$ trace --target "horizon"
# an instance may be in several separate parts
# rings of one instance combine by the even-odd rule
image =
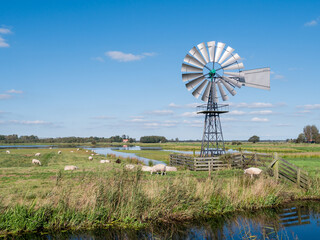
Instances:
[[[204,116],[197,115],[195,106],[203,104],[200,99],[196,99],[187,91],[181,78],[181,66],[184,57],[192,47],[202,42],[214,41],[225,43],[241,56],[246,70],[264,67],[271,67],[271,91],[243,87],[227,102],[218,101],[229,104],[229,112],[221,116],[224,139],[248,139],[253,135],[259,136],[261,141],[270,140],[278,141],[297,138],[305,125],[316,125],[319,129],[320,111],[318,71],[318,59],[320,36],[320,1],[291,1],[251,2],[228,1],[228,12],[215,9],[226,9],[226,2],[203,1],[201,5],[195,1],[102,1],[88,2],[83,0],[43,2],[38,0],[24,1],[14,0],[2,3],[0,26],[0,55],[1,71],[0,104],[0,135],[34,135],[44,138],[94,136],[102,137],[126,134],[133,138],[150,135],[164,136],[168,139],[202,139]],[[213,15],[204,13],[203,6],[213,10]]]

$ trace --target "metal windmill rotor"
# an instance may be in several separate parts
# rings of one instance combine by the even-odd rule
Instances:
[[[228,112],[226,103],[225,105],[218,104],[219,95],[218,90],[223,101],[227,101],[229,98],[225,90],[226,89],[233,97],[236,93],[235,88],[240,88],[244,86],[263,89],[270,89],[270,68],[264,68],[242,71],[244,67],[240,57],[236,52],[234,55],[234,49],[230,47],[225,47],[225,43],[212,41],[205,43],[201,43],[191,49],[184,59],[181,70],[182,72],[182,79],[189,91],[192,90],[192,95],[198,99],[202,95],[201,100],[207,103],[199,107],[200,109],[199,113],[205,114],[205,122],[201,152],[201,156],[213,156],[225,153],[224,143],[220,119],[220,114]]]

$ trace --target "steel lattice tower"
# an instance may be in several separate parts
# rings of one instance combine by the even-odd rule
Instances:
[[[228,104],[218,104],[214,102],[212,95],[213,89],[211,89],[209,96],[208,103],[204,105],[199,106],[198,114],[205,114],[205,119],[203,135],[200,156],[203,157],[208,157],[220,155],[225,154],[225,147],[222,130],[220,119],[220,114],[227,113],[228,111]],[[214,81],[214,78],[212,76],[211,81]]]

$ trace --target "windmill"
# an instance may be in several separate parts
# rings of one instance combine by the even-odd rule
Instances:
[[[234,49],[229,46],[225,47],[225,43],[212,41],[205,43],[201,43],[191,49],[184,59],[181,70],[182,72],[182,79],[189,91],[192,90],[192,95],[198,99],[201,95],[201,100],[207,103],[199,106],[197,114],[204,114],[205,118],[203,135],[200,156],[204,157],[225,154],[225,148],[220,118],[220,114],[228,113],[228,104],[218,104],[218,99],[221,97],[223,101],[227,101],[228,97],[227,92],[233,96],[236,94],[235,88],[240,88],[244,86],[269,90],[270,88],[270,68],[263,68],[241,71],[244,67],[240,57],[236,52],[234,55]],[[219,89],[220,94],[217,93]]]

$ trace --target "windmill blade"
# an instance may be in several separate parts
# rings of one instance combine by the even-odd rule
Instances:
[[[242,72],[224,72],[224,74],[234,77],[239,77],[237,78],[243,77],[243,76]]]
[[[195,78],[197,78],[201,76],[203,76],[203,74],[201,73],[184,73],[183,75],[182,73],[182,78],[183,82],[185,82],[191,80]]]
[[[207,86],[205,90],[201,99],[203,100],[201,101],[207,102],[208,101],[211,88],[212,82],[210,81]]]
[[[223,101],[227,101],[228,99],[228,97],[223,88],[220,81],[217,82],[220,93],[222,97]]]
[[[204,88],[208,81],[208,80],[204,81],[192,92],[192,94],[193,96],[197,98],[199,97]]]
[[[233,96],[237,93],[236,92],[233,88],[229,83],[222,79],[221,80],[221,81],[225,88],[229,91],[232,96]]]
[[[209,62],[209,58],[205,43],[204,42],[197,45],[197,46],[200,51],[206,62],[207,63]]]
[[[204,77],[199,77],[187,83],[186,86],[189,91],[193,88],[194,88],[202,81],[204,81],[202,80],[206,78]]]
[[[232,64],[234,63],[241,58],[238,54],[235,54],[222,64],[221,63],[221,67],[227,66]]]
[[[191,55],[204,65],[206,65],[206,62],[202,56],[196,48],[197,47],[194,47],[189,51],[190,55]]]
[[[257,88],[269,90],[270,88],[270,69],[269,67],[267,68],[263,68],[250,70],[242,71],[243,75],[244,74],[243,78],[240,79],[240,81],[244,81],[243,83],[245,86]]]
[[[221,64],[224,60],[228,58],[234,50],[234,49],[229,46],[228,46],[226,50],[223,54],[218,63]]]
[[[232,84],[238,87],[239,88],[241,88],[242,84],[238,81],[228,77],[224,76],[222,77],[224,81],[228,81],[227,82]]]
[[[203,73],[203,69],[201,68],[196,67],[188,65],[183,63],[181,69],[182,72],[192,72]]]
[[[240,69],[244,68],[244,67],[243,63],[239,63],[225,67],[221,68],[224,70],[231,70]]]
[[[187,54],[184,59],[184,63],[185,62],[189,64],[191,64],[200,68],[203,68],[204,66],[203,64],[194,58]]]
[[[217,91],[216,84],[217,83],[213,82],[213,90],[212,95],[213,101],[214,103],[218,103],[218,96]]]
[[[225,46],[225,43],[218,42],[215,55],[215,62],[219,62],[218,61],[223,50]]]
[[[207,42],[209,53],[210,62],[214,62],[215,50],[215,41],[209,41],[211,42]]]

